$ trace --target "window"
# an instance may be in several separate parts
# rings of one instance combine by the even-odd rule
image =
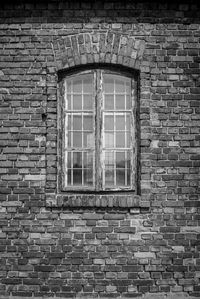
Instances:
[[[98,191],[131,190],[135,190],[136,157],[137,149],[135,140],[136,130],[136,95],[137,87],[136,82],[132,76],[100,69],[86,71],[65,77],[62,82],[64,88],[62,90],[64,103],[62,116],[63,120],[62,156],[62,182],[64,190]]]

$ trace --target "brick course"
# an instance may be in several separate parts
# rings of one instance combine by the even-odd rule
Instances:
[[[199,225],[200,217],[199,185],[200,131],[199,105],[200,101],[199,38],[199,6],[193,1],[179,1],[175,3],[155,1],[148,2],[84,1],[42,1],[37,3],[31,1],[2,2],[0,13],[0,262],[0,298],[42,298],[46,297],[61,298],[107,298],[180,299],[200,297],[200,262],[199,249],[200,229]],[[131,70],[139,75],[139,108],[140,122],[139,137],[140,141],[138,179],[138,191],[134,194],[97,194],[68,194],[61,192],[58,181],[59,173],[59,132],[57,122],[59,111],[58,85],[63,76],[75,69],[83,69],[85,65],[98,66],[112,66]]]

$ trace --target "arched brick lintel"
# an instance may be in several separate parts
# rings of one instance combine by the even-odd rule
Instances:
[[[67,37],[56,39],[53,43],[53,48],[56,67],[58,71],[73,68],[77,66],[92,64],[105,64],[120,65],[131,69],[140,70],[140,68],[145,48],[145,41],[141,39],[137,39],[133,36],[129,36],[118,32],[116,33],[108,31],[106,32],[101,32],[90,32],[68,35]]]

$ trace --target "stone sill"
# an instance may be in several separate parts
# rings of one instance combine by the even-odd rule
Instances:
[[[131,194],[67,194],[69,195],[63,194],[46,194],[46,207],[56,207],[79,208],[89,208],[87,207],[94,208],[92,207],[99,208],[129,208],[127,209],[136,208],[149,208],[151,204],[147,201],[141,201],[141,197],[139,195]]]

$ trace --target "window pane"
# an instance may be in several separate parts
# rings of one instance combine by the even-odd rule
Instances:
[[[119,168],[125,168],[125,152],[116,152],[116,167]]]
[[[125,146],[125,132],[116,132],[116,147],[119,148],[124,148]]]
[[[105,142],[105,147],[109,148],[113,148],[114,146],[114,132],[111,132],[107,133],[107,132],[103,135],[105,135],[104,138],[105,136],[104,144]]]
[[[108,75],[104,75],[104,92],[107,93],[114,93],[114,82],[113,78],[109,78],[112,76]]]
[[[130,148],[130,132],[126,132],[126,147]]]
[[[106,166],[110,166],[114,167],[115,162],[114,161],[114,152],[110,152],[106,151],[105,154],[105,164]]]
[[[127,186],[130,186],[130,178],[131,180],[130,172],[130,168],[128,168],[127,171]]]
[[[87,148],[94,148],[95,142],[95,140],[93,132],[83,132],[83,146]]]
[[[125,93],[125,81],[124,81],[117,79],[115,81],[115,89],[116,93]]]
[[[67,143],[68,147],[71,147],[72,146],[71,137],[72,132],[70,130],[67,135],[67,138],[68,142]]]
[[[83,95],[83,109],[86,110],[93,110],[94,104],[93,96],[91,95]]]
[[[125,115],[121,115],[123,114],[119,115],[116,115],[116,130],[125,130]]]
[[[105,187],[110,186],[114,186],[114,169],[111,167],[106,167],[105,170]]]
[[[73,146],[76,147],[82,147],[82,133],[80,132],[72,132],[73,140]]]
[[[88,152],[84,152],[84,161],[83,159],[84,167],[84,185],[93,185],[93,153],[89,152],[88,154]]]
[[[71,184],[72,174],[72,170],[70,169],[68,169],[67,174],[67,185],[70,186]]]
[[[104,126],[105,130],[114,130],[114,115],[105,115],[104,120]]]
[[[84,152],[84,158],[83,160],[84,168],[93,168],[93,151],[91,152]]]
[[[93,81],[92,83],[93,79],[93,74],[86,74],[88,75],[84,75],[83,78],[83,93],[91,93],[92,95],[93,91],[93,87],[92,85]]]
[[[84,115],[83,120],[83,130],[90,130],[90,132],[93,128],[93,115]]]
[[[126,116],[126,130],[128,130],[129,132],[131,125],[130,123],[131,119],[130,114],[127,113]]]
[[[72,129],[71,124],[72,120],[71,115],[68,114],[67,117],[67,129],[70,130]]]
[[[73,92],[76,93],[81,93],[82,91],[82,80],[78,78],[79,79],[73,79]]]
[[[116,184],[120,186],[125,186],[125,170],[123,169],[116,169]]]
[[[71,152],[66,152],[67,158],[67,167],[70,168],[71,168]]]
[[[126,95],[126,109],[131,109],[131,99],[130,95]]]
[[[126,82],[126,92],[127,94],[131,94],[131,79],[127,79]]]
[[[117,110],[125,110],[125,95],[116,95],[115,102],[116,100],[115,105]]]
[[[104,109],[107,110],[114,110],[114,94],[110,95],[105,95],[104,98]]]
[[[73,95],[73,108],[71,109],[78,110],[82,110],[82,99],[81,95]]]
[[[82,152],[73,152],[73,168],[82,168]]]
[[[71,80],[67,80],[67,93],[71,93],[72,91],[72,81]]]
[[[81,130],[82,128],[82,116],[80,115],[74,115],[73,118],[73,130]]]
[[[94,170],[90,169],[85,168],[84,171],[84,185],[91,185],[89,186],[93,185],[93,171]]]
[[[74,169],[73,172],[73,185],[82,185],[82,169]]]
[[[70,110],[72,109],[71,102],[72,99],[71,94],[67,94],[67,109]]]

